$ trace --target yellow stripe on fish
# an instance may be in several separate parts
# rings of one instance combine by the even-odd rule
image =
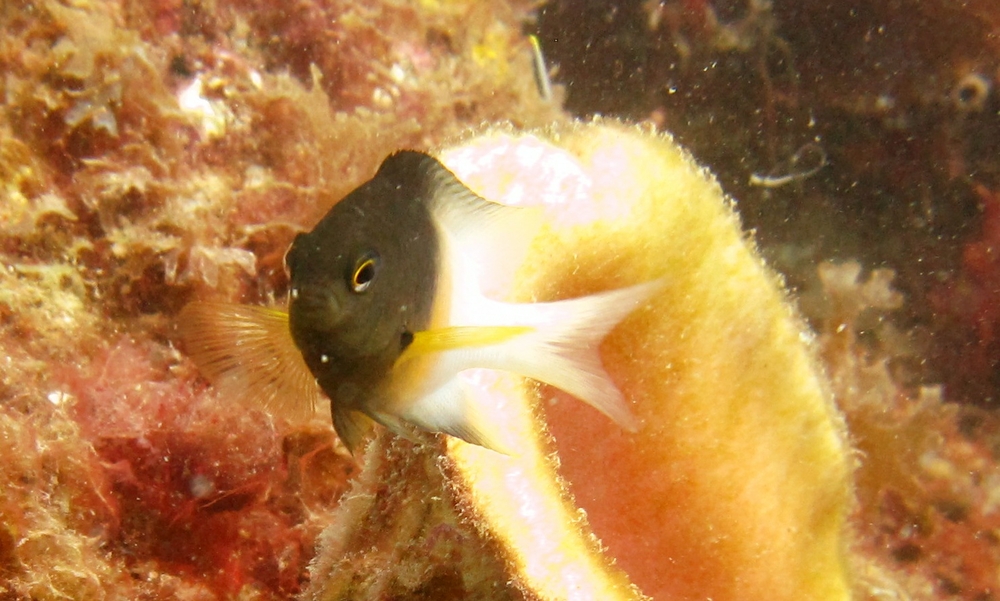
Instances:
[[[404,361],[411,357],[443,351],[500,344],[535,330],[527,326],[499,326],[485,327],[455,326],[446,328],[436,329],[413,333],[412,343],[406,348],[406,352],[400,356],[399,361]]]

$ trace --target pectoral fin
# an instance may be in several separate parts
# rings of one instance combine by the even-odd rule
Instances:
[[[314,415],[319,396],[319,388],[292,339],[288,327],[288,316],[284,311],[258,306],[208,302],[193,302],[186,306],[178,316],[176,324],[186,350],[204,377],[219,389],[222,395],[252,404],[292,420],[307,420]]]
[[[360,448],[362,442],[373,428],[373,421],[363,414],[355,411],[344,409],[338,409],[334,405],[333,414],[333,425],[338,436],[352,455]]]

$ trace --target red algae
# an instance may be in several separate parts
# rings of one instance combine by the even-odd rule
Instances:
[[[991,405],[997,400],[996,391],[999,385],[1000,351],[1000,195],[979,184],[976,189],[983,211],[978,235],[970,237],[963,246],[960,270],[931,291],[930,300],[939,319],[949,325],[936,360],[941,362],[947,375],[944,382],[957,397],[981,404]]]
[[[330,519],[355,466],[335,444],[328,420],[289,425],[214,396],[171,343],[170,319],[191,297],[272,302],[286,292],[282,256],[291,238],[361,180],[386,153],[401,147],[423,148],[484,121],[509,118],[531,126],[560,118],[559,106],[540,100],[532,80],[528,47],[518,28],[531,3],[452,3],[415,8],[408,3],[235,2],[195,5],[166,1],[72,3],[18,0],[0,8],[0,274],[0,458],[0,597],[19,599],[288,599],[303,589],[316,535]]]
[[[106,511],[101,540],[121,557],[132,577],[143,579],[152,573],[182,574],[188,583],[199,583],[222,598],[229,598],[248,588],[284,598],[299,592],[313,541],[324,523],[322,508],[336,502],[353,467],[351,460],[331,453],[323,457],[330,480],[316,488],[336,487],[323,503],[307,507],[298,482],[289,477],[289,470],[302,471],[303,454],[320,453],[325,442],[315,436],[309,445],[289,444],[265,415],[236,406],[219,407],[219,401],[189,378],[161,364],[177,360],[174,352],[153,343],[142,344],[127,339],[96,355],[88,369],[61,374],[61,392],[84,438],[92,442],[96,462],[89,477],[100,483],[102,506]]]
[[[910,353],[884,317],[906,306],[903,297],[892,287],[893,273],[878,269],[863,277],[858,263],[820,265],[820,274],[825,300],[824,308],[813,307],[814,314],[825,319],[819,335],[821,346],[837,399],[846,416],[852,439],[861,454],[856,478],[858,502],[853,520],[858,533],[855,561],[861,593],[867,598],[877,598],[883,593],[916,599],[956,598],[983,599],[997,586],[1000,547],[991,533],[997,526],[996,497],[1000,471],[996,463],[997,417],[981,410],[945,400],[942,386],[905,387],[891,367],[901,353]],[[859,335],[866,329],[874,330],[879,344],[873,347]]]

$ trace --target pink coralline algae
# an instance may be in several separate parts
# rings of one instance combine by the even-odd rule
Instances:
[[[975,403],[990,404],[1000,400],[995,395],[996,386],[1000,384],[1000,195],[980,184],[975,189],[983,210],[979,230],[962,248],[960,271],[931,290],[930,301],[940,319],[951,327],[942,335],[943,343],[938,347],[942,354],[937,358],[945,364],[946,383],[952,395]]]

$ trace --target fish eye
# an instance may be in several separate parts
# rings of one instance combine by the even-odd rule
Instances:
[[[378,264],[378,257],[372,253],[367,253],[358,260],[350,277],[350,284],[352,291],[359,294],[365,292],[371,285],[375,278]]]

